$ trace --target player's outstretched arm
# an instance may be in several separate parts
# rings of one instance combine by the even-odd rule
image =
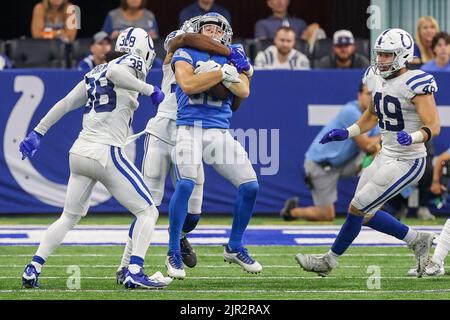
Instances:
[[[150,96],[152,101],[153,105],[157,107],[164,99],[164,94],[159,87],[149,84],[137,78],[134,69],[124,65],[116,64],[110,64],[107,71],[106,78],[114,83],[114,85],[120,88],[131,91],[135,91],[147,96]]]
[[[190,47],[196,49],[200,51],[205,51],[211,54],[215,54],[224,56],[228,57],[231,52],[230,48],[214,40],[207,36],[201,34],[195,33],[185,33],[175,37],[170,43],[169,49],[169,53],[174,53],[178,49],[184,47]]]
[[[357,122],[349,127],[345,129],[333,129],[325,134],[319,142],[322,144],[328,143],[332,141],[341,141],[345,140],[349,138],[354,138],[360,135],[369,131],[376,125],[377,121],[377,117],[373,110],[373,105],[365,111]]]
[[[22,161],[27,157],[32,158],[39,148],[41,139],[53,125],[61,119],[65,114],[86,104],[87,100],[87,96],[84,81],[80,81],[69,93],[69,94],[54,105],[50,110],[41,120],[37,126],[27,136],[19,145],[19,150],[22,154]]]
[[[201,93],[206,91],[223,80],[224,80],[224,74],[221,68],[216,70],[208,72],[195,74],[194,69],[192,65],[184,61],[176,61],[174,65],[175,69],[175,74],[176,80],[178,84],[181,88],[185,94],[190,95]]]
[[[440,135],[440,123],[439,116],[433,93],[427,94],[420,94],[415,96],[411,101],[415,106],[417,114],[424,125],[419,130],[414,132],[410,134],[405,131],[401,131],[397,133],[397,140],[400,145],[406,146],[417,143],[421,143],[429,141],[434,137]]]

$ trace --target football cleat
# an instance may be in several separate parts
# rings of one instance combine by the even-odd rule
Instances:
[[[300,254],[300,253],[295,256],[295,258],[298,263],[305,271],[310,272],[316,272],[319,276],[326,277],[336,266],[337,268],[338,263],[330,258],[328,254],[323,255],[319,256],[308,254]]]
[[[25,288],[29,289],[34,288],[39,288],[39,283],[38,278],[40,274],[36,270],[35,266],[33,264],[29,264],[25,267],[24,272],[22,278],[22,287]]]
[[[292,221],[296,219],[296,218],[291,215],[290,212],[293,209],[297,207],[298,207],[298,199],[297,197],[293,197],[288,199],[287,199],[282,210],[280,211],[280,215],[283,220],[286,221]]]
[[[127,267],[123,267],[117,271],[116,276],[116,280],[117,284],[122,285],[124,283],[126,271],[127,271]]]
[[[236,250],[232,251],[227,244],[224,247],[224,262],[235,263],[239,265],[246,271],[249,273],[258,273],[262,271],[262,266],[248,254],[248,250],[244,247],[241,247]]]
[[[445,269],[443,263],[442,265],[429,261],[426,267],[425,266],[425,271],[422,276],[431,276],[429,277],[437,276],[441,276],[445,275]],[[412,268],[407,272],[407,276],[413,277],[417,277],[418,273],[417,266],[413,268]]]
[[[176,252],[172,253],[171,253],[167,256],[165,264],[166,264],[167,269],[169,277],[182,280],[186,277],[186,273],[183,266],[183,262],[181,254],[182,253]]]
[[[408,247],[413,250],[416,259],[417,265],[417,277],[421,277],[424,274],[427,263],[428,262],[429,254],[435,235],[430,233],[418,232],[416,239],[411,243]]]
[[[126,267],[125,278],[123,283],[125,288],[130,289],[162,289],[167,287],[172,281],[172,278],[164,277],[161,272],[157,272],[153,275],[149,277],[144,272],[143,268],[140,269],[139,273],[135,274],[131,273]]]
[[[197,258],[196,253],[193,249],[185,235],[180,240],[181,253],[183,262],[187,267],[192,268],[196,266],[197,262]]]

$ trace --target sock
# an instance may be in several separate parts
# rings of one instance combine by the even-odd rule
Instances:
[[[139,273],[144,264],[144,259],[140,257],[136,256],[131,256],[130,259],[130,266],[129,264],[128,269],[132,274],[136,274]]]
[[[78,223],[81,218],[81,216],[74,215],[63,212],[60,218],[53,223],[46,231],[37,251],[35,255],[39,257],[45,261],[59,244],[61,243],[68,232]]]
[[[256,198],[259,188],[259,184],[255,181],[245,183],[239,186],[238,195],[234,208],[233,219],[232,227],[228,244],[228,247],[233,251],[237,249],[242,246],[242,241],[244,232],[246,229],[251,218],[256,200]]]
[[[371,219],[365,225],[375,230],[395,237],[400,240],[404,240],[409,230],[408,226],[407,226],[396,219],[393,216],[386,212],[379,209]]]
[[[31,263],[35,268],[38,273],[41,273],[42,267],[44,265],[45,261],[42,257],[36,255],[34,256],[33,257]]]
[[[338,258],[341,256],[337,254],[330,250],[329,251],[327,254],[336,264],[338,260]]]
[[[187,179],[179,179],[176,183],[175,191],[170,201],[169,206],[169,254],[173,252],[180,252],[180,238],[183,226],[183,224],[186,219],[189,199],[191,195],[195,185],[194,181]]]
[[[417,232],[417,231],[411,228],[409,228],[407,233],[405,237],[402,240],[406,242],[409,246],[416,238],[418,233]]]
[[[364,218],[360,216],[353,215],[349,213],[347,216],[345,221],[340,231],[331,248],[332,253],[336,254],[338,256],[342,255],[347,249],[358,235],[362,227],[362,223]]]
[[[442,265],[450,249],[450,219],[447,219],[447,220],[439,237],[437,245],[432,258],[432,261],[441,265]]]
[[[182,227],[183,236],[188,233],[194,230],[196,227],[198,223],[200,218],[200,214],[194,214],[188,213],[184,222],[183,229]]]
[[[127,240],[125,248],[123,254],[120,266],[119,265],[118,271],[122,269],[124,267],[128,267],[130,263],[130,261],[132,250],[132,241],[131,237],[127,237]]]
[[[139,213],[135,214],[136,220],[134,225],[131,240],[132,238],[132,248],[130,260],[130,264],[136,264],[136,261],[141,261],[138,258],[142,259],[142,265],[147,251],[150,244],[152,234],[154,230],[159,213],[155,206],[151,205],[153,206],[148,207]]]

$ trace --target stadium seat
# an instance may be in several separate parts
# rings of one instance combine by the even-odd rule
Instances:
[[[28,39],[17,39],[8,41],[10,51],[9,56],[13,64],[17,68],[62,68],[66,66],[65,55],[65,45],[62,41],[54,40]]]
[[[370,53],[370,42],[368,39],[360,38],[355,38],[356,48],[357,52],[369,59],[370,59],[371,54]]]
[[[0,40],[0,54],[5,54],[5,44],[3,40]]]
[[[80,61],[88,55],[90,54],[90,47],[92,42],[92,38],[79,38],[81,39],[77,39],[71,44],[67,44],[66,49],[66,57],[68,61],[68,63],[67,67],[72,68],[76,68],[76,67]]]

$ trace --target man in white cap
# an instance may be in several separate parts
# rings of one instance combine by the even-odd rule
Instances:
[[[334,33],[333,38],[333,46],[332,50],[333,52],[329,55],[324,57],[317,62],[316,68],[332,68],[355,69],[366,69],[370,64],[367,58],[356,52],[355,42],[354,37],[351,31],[347,30],[339,30]]]

